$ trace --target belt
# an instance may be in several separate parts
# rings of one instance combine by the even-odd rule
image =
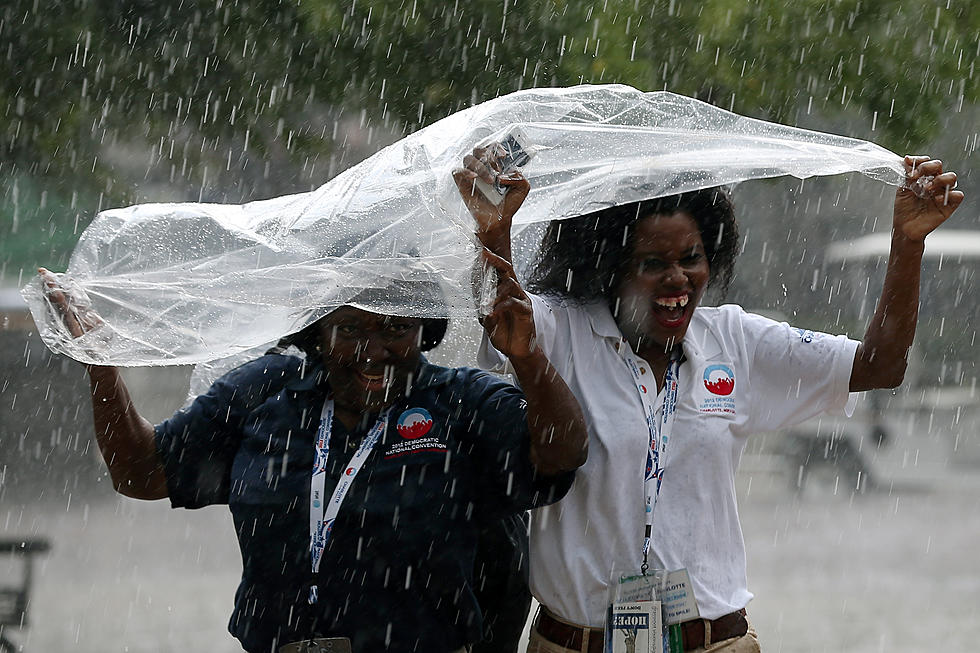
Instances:
[[[738,611],[724,615],[714,620],[696,619],[680,623],[682,635],[683,647],[685,651],[692,650],[728,639],[745,635],[748,630],[748,623],[746,617],[746,611],[744,608]]]
[[[602,653],[604,649],[604,629],[588,628],[575,625],[559,620],[542,607],[538,612],[534,624],[535,631],[549,641],[564,647],[585,653]],[[680,624],[684,651],[689,651],[724,640],[745,635],[749,631],[745,608],[713,620],[695,619]],[[583,649],[586,631],[588,634],[588,647]]]
[[[535,619],[534,628],[538,634],[548,641],[568,649],[590,653],[604,653],[604,629],[582,627],[562,621],[552,615],[542,606]],[[583,642],[588,632],[588,647],[583,650]]]

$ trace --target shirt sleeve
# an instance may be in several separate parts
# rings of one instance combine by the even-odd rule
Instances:
[[[745,340],[751,389],[748,429],[754,431],[784,428],[824,413],[851,414],[857,396],[849,392],[850,377],[858,342],[841,335],[831,335],[798,328],[757,315],[739,311],[740,326]]]
[[[299,359],[290,356],[268,355],[240,366],[215,381],[206,394],[199,396],[188,406],[154,428],[156,445],[163,462],[172,507],[196,508],[229,502],[231,467],[242,440],[242,430],[249,413],[268,397],[277,394],[288,377],[287,370],[295,366]]]
[[[465,381],[469,391],[470,413],[473,417],[470,423],[471,452],[478,489],[477,495],[483,510],[491,514],[503,515],[538,507],[559,501],[568,491],[574,478],[574,471],[548,476],[540,475],[530,461],[529,432],[527,422],[527,403],[522,390],[484,372],[469,370],[470,378]]]

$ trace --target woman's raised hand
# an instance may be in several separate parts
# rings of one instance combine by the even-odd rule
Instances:
[[[496,294],[489,312],[481,321],[493,346],[512,361],[523,359],[535,353],[540,353],[536,341],[536,334],[531,301],[518,282],[512,265],[501,257],[485,249],[483,255],[484,262],[497,271],[497,279]]]
[[[964,193],[955,189],[957,176],[954,172],[944,172],[942,162],[926,156],[905,156],[904,161],[907,172],[906,186],[897,191],[894,210],[894,230],[913,241],[922,242],[926,236],[942,224],[964,200]]]
[[[55,274],[42,267],[38,269],[38,273],[44,287],[44,292],[50,303],[58,313],[63,323],[72,337],[77,338],[103,324],[103,320],[92,308],[85,298],[65,287]]]
[[[514,170],[506,174],[500,174],[502,153],[492,145],[484,148],[479,147],[464,157],[463,166],[453,171],[453,177],[465,204],[477,223],[476,236],[492,251],[509,260],[510,256],[510,231],[514,215],[523,203],[530,190],[530,184],[519,170]],[[508,189],[502,201],[498,205],[485,196],[476,183],[478,179],[492,186],[495,182]]]

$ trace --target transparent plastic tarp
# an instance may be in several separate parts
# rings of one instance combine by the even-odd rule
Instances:
[[[467,317],[475,314],[469,281],[477,254],[470,221],[450,174],[475,145],[502,138],[519,125],[535,154],[524,169],[533,190],[515,219],[518,225],[567,218],[612,205],[750,179],[790,175],[800,178],[856,171],[895,186],[905,179],[901,157],[872,143],[750,119],[687,97],[665,92],[644,93],[622,85],[523,90],[456,113],[393,144],[311,192],[239,205],[190,203],[141,205],[101,212],[82,235],[63,278],[88,299],[105,323],[78,339],[72,339],[53,312],[37,282],[22,290],[48,347],[83,362],[134,366],[198,363],[237,354],[301,329],[337,306],[352,303],[377,312],[425,317]]]

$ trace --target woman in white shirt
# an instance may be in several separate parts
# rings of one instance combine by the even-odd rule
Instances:
[[[687,569],[700,616],[680,624],[684,651],[759,651],[759,644],[744,612],[752,595],[747,589],[744,546],[736,508],[734,474],[748,434],[788,426],[825,412],[847,412],[849,393],[900,385],[915,330],[923,239],[949,217],[964,197],[955,187],[956,175],[927,157],[905,157],[909,181],[921,180],[923,197],[901,187],[896,193],[891,253],[881,298],[862,341],[801,330],[748,313],[736,306],[698,307],[708,285],[728,286],[739,243],[732,205],[724,189],[714,188],[620,206],[550,224],[528,281],[537,339],[582,406],[590,432],[590,455],[564,500],[534,512],[531,528],[531,590],[542,606],[532,630],[528,653],[601,651],[612,576],[622,570]],[[497,175],[494,155],[478,148],[453,175],[490,257],[511,261],[510,222],[531,188],[521,174]],[[492,204],[473,185],[477,178],[511,187],[501,204]],[[484,339],[480,365],[505,371],[507,360]],[[511,268],[502,283],[518,283]]]

